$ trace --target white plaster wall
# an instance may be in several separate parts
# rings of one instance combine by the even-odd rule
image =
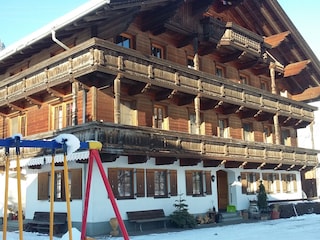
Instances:
[[[8,188],[8,206],[9,208],[13,207],[14,209],[18,210],[18,203],[17,178],[11,177],[9,177]],[[5,173],[3,172],[4,173],[0,173],[0,193],[1,198],[0,199],[0,216],[3,217],[4,210],[5,196]],[[25,180],[21,180],[20,185],[21,183],[21,198],[22,208],[24,212],[25,210],[26,196],[26,182]],[[15,173],[10,171],[8,175]]]

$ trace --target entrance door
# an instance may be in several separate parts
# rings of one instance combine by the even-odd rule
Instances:
[[[229,202],[228,195],[229,195],[228,191],[228,187],[227,172],[220,170],[217,173],[217,181],[218,199],[218,207],[219,211],[226,211],[228,204],[229,206]]]

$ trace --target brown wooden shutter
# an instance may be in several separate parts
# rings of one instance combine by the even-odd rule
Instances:
[[[186,179],[186,195],[193,195],[193,184],[192,171],[185,171]]]
[[[178,195],[177,190],[177,171],[175,170],[170,170],[169,175],[170,173],[170,195],[172,196],[176,196]]]
[[[277,172],[275,175],[274,173],[274,178],[276,182],[276,192],[278,193],[282,192],[280,190],[280,182],[279,175]]]
[[[270,187],[269,189],[270,184],[269,177],[268,179],[269,173],[262,173],[262,176],[263,184],[265,187],[265,189],[266,193],[270,193]]]
[[[294,174],[292,174],[292,179],[294,188],[294,192],[297,192],[297,186],[296,175]]]
[[[211,171],[206,171],[205,174],[205,179],[206,183],[205,181],[206,187],[206,194],[208,195],[212,195],[211,179]]]
[[[154,195],[154,170],[147,169],[146,171],[147,185],[147,197],[153,197]]]
[[[70,170],[71,174],[71,199],[82,199],[82,169],[74,169]]]
[[[256,193],[257,191],[258,193],[260,182],[261,178],[260,180],[260,173],[252,173],[255,174],[256,183],[257,189]]]
[[[136,183],[137,193],[137,197],[145,197],[145,188],[144,173],[144,169],[136,169]]]
[[[287,186],[286,182],[287,182],[286,176],[288,175],[285,174],[281,174],[282,187],[283,193],[286,193],[287,191]]]
[[[119,197],[118,190],[118,170],[115,168],[109,168],[108,171],[108,179],[112,189],[113,193],[116,198]]]
[[[43,172],[45,173],[38,173],[38,200],[48,200],[50,198],[49,195],[49,176],[48,172]]]
[[[247,178],[247,174],[243,172],[241,172],[241,180],[242,194],[247,194],[247,185],[248,187]]]

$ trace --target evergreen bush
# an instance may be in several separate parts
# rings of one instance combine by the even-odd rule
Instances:
[[[188,212],[188,206],[185,202],[187,201],[181,197],[183,196],[181,195],[180,195],[178,200],[175,201],[174,206],[176,210],[170,215],[170,220],[173,225],[179,228],[187,228],[185,227],[194,228],[196,225],[196,220],[194,216]]]

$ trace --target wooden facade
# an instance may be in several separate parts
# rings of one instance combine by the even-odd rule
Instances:
[[[110,1],[54,30],[58,40],[54,43],[51,30],[18,50],[0,52],[0,133],[3,139],[22,132],[26,139],[49,139],[61,133],[72,133],[82,141],[97,140],[103,143],[102,160],[106,163],[112,163],[122,156],[126,157],[127,165],[147,163],[153,158],[156,166],[169,166],[177,163],[181,167],[201,166],[205,169],[240,169],[242,181],[246,181],[246,171],[290,172],[294,175],[318,167],[317,150],[297,147],[297,129],[306,127],[313,122],[316,108],[298,100],[304,100],[305,94],[320,85],[320,66],[314,55],[275,0],[254,1],[246,0],[223,1],[197,0],[149,1]],[[23,149],[22,158],[31,158],[48,154],[42,149]],[[211,195],[210,170],[205,170],[207,193]],[[172,180],[176,181],[177,172],[171,170]],[[110,171],[110,177],[117,173],[112,167]],[[192,196],[192,189],[187,185],[187,192]],[[86,159],[77,159],[80,164],[86,163]],[[187,170],[186,177],[190,175],[193,171]],[[154,194],[154,189],[146,189],[150,193]],[[267,181],[266,174],[261,177]],[[147,169],[146,176],[152,171]],[[176,182],[170,188],[176,188]]]

